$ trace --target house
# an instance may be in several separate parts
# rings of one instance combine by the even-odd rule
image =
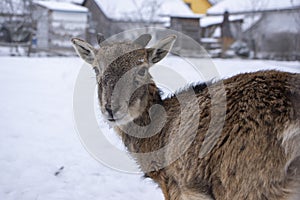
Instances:
[[[192,10],[194,13],[199,14],[206,14],[207,10],[211,7],[217,3],[221,1],[222,0],[183,0]]]
[[[186,4],[181,0],[114,0],[113,3],[109,0],[85,0],[82,5],[86,7],[90,10],[91,14],[89,21],[90,21],[90,28],[88,32],[88,41],[94,44],[96,43],[95,38],[95,33],[99,32],[103,34],[106,38],[118,33],[128,30],[137,28],[154,27],[170,27],[171,22],[170,17],[171,15],[176,16],[193,16],[194,14]]]
[[[252,56],[256,58],[282,59],[287,60],[300,60],[300,0],[285,1],[279,0],[259,0],[255,1],[249,0],[240,1],[232,0],[225,0],[208,9],[207,16],[221,16],[225,11],[229,12],[231,16],[244,15],[244,18],[242,26],[242,36],[241,40],[245,41],[252,50]]]
[[[211,2],[208,0],[184,0],[185,3],[191,8],[194,13],[201,14],[205,14],[208,9],[212,6]]]
[[[63,53],[68,52],[65,50],[72,50],[70,43],[70,38],[75,37],[86,38],[86,34],[88,15],[88,9],[82,6],[77,5],[70,3],[65,2],[43,1],[36,1],[35,4],[34,14],[34,18],[37,24],[36,39],[36,48],[39,50],[43,50],[53,52],[59,52]]]

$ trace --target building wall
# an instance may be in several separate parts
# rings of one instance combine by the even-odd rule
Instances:
[[[209,2],[208,0],[184,0],[184,2],[189,4],[193,12],[199,14],[205,14],[210,7],[212,6]]]
[[[87,37],[88,42],[95,44],[96,42],[96,33],[101,33],[106,37],[108,37],[110,34],[111,24],[111,20],[105,16],[105,15],[100,9],[97,4],[94,0],[85,0],[84,2],[84,6],[88,8],[91,14],[90,13],[89,20],[89,24],[90,26]]]
[[[52,20],[56,20],[69,22],[71,21],[77,23],[75,22],[82,23],[87,23],[87,13],[73,12],[68,12],[54,11],[52,14]]]
[[[94,0],[87,0],[84,2],[84,6],[88,8],[90,10],[91,14],[90,19],[91,27],[93,27],[88,33],[88,34],[87,38],[90,43],[95,45],[97,43],[96,38],[96,34],[98,33],[102,33],[106,39],[118,33],[129,30],[137,28],[141,28],[145,27],[145,24],[141,22],[119,21],[118,21],[111,19],[103,13],[97,4]],[[151,24],[151,26],[162,27],[163,27],[163,24]]]
[[[171,17],[171,29],[179,32],[185,35],[178,35],[178,37],[175,44],[174,50],[181,54],[181,55],[188,56],[202,56],[199,52],[199,46],[201,33],[200,32],[200,25],[199,18],[191,18],[175,17]],[[193,40],[189,39],[192,38]]]
[[[34,18],[36,22],[37,20],[37,27],[36,36],[37,48],[40,49],[48,49],[49,45],[49,13],[47,9],[40,7],[39,7],[35,10],[34,14]]]
[[[266,13],[262,16],[261,20],[244,34],[244,39],[248,41],[249,46],[253,48],[254,47],[257,54],[257,57],[262,58],[278,59],[291,60],[300,59],[300,10],[295,10],[291,11],[277,11]]]
[[[70,42],[71,38],[76,37],[85,39],[86,37],[87,21],[87,13],[64,12],[59,11],[52,11],[50,17],[51,20],[49,24],[50,25],[49,32],[49,40],[50,48],[67,49],[71,48]]]
[[[70,41],[72,37],[77,37],[85,39],[86,38],[87,20],[88,13],[53,11],[47,9],[40,6],[37,6],[34,13],[34,17],[37,24],[36,37],[37,49],[49,51],[66,50],[72,50],[72,47]]]
[[[170,28],[177,31],[187,35],[195,40],[199,42],[200,40],[200,27],[199,18],[189,18],[175,17],[171,17],[171,26]]]

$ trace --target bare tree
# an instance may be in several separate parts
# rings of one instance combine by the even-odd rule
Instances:
[[[4,37],[0,39],[2,42],[11,43],[11,47],[13,48],[15,47],[18,54],[19,54],[18,47],[21,43],[26,43],[31,44],[31,38],[33,30],[33,18],[32,14],[33,4],[33,0],[25,0],[21,1],[17,0],[2,0],[0,3],[0,14],[3,18],[2,24],[0,28],[0,31]]]
[[[138,23],[145,27],[153,26],[156,22],[159,22],[162,16],[159,16],[159,11],[161,7],[163,1],[159,0],[132,0],[133,3],[135,8],[134,9],[133,11],[126,13],[124,13],[127,18],[128,18],[128,21],[130,21],[133,23]]]
[[[3,0],[1,1],[0,2],[0,11],[1,15],[5,16],[7,21],[21,20],[21,16],[22,18],[22,20],[25,21],[32,20],[32,16],[33,0],[25,0],[21,1],[15,0]]]
[[[156,24],[161,24],[166,22],[167,21],[162,21],[168,16],[162,16],[160,10],[162,6],[162,4],[164,0],[129,0],[133,3],[131,10],[123,13],[124,18],[127,20],[126,25],[130,27],[131,28],[145,28],[145,32],[149,32],[151,28],[149,27],[154,27],[158,25]],[[137,37],[136,33],[128,33],[127,38],[133,38]],[[154,34],[153,35],[154,39],[156,37],[158,33]]]
[[[137,3],[136,0],[133,0],[134,3],[137,9],[138,19],[144,23],[145,23],[146,26],[149,26],[158,19],[159,12],[162,2],[158,0],[144,0],[140,5],[140,7]]]

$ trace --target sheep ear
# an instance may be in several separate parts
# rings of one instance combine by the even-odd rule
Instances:
[[[166,38],[161,40],[151,48],[147,49],[148,57],[149,62],[154,64],[162,60],[170,51],[171,50],[174,43],[177,37],[175,36],[177,35],[171,35]]]
[[[152,36],[149,34],[144,34],[140,36],[134,41],[132,42],[140,45],[143,47],[146,47],[150,40],[151,40]]]
[[[71,40],[76,51],[79,56],[86,62],[90,64],[92,64],[94,62],[96,53],[97,51],[94,47],[85,41],[77,38],[74,38]]]

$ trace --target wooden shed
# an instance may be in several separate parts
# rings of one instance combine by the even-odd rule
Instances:
[[[88,9],[82,6],[77,5],[70,3],[60,2],[40,1],[36,1],[35,6],[34,17],[37,22],[36,40],[36,44],[37,50],[43,50],[52,52],[67,52],[67,50],[72,50],[70,43],[70,38],[75,37],[86,38],[86,34],[88,15]]]

